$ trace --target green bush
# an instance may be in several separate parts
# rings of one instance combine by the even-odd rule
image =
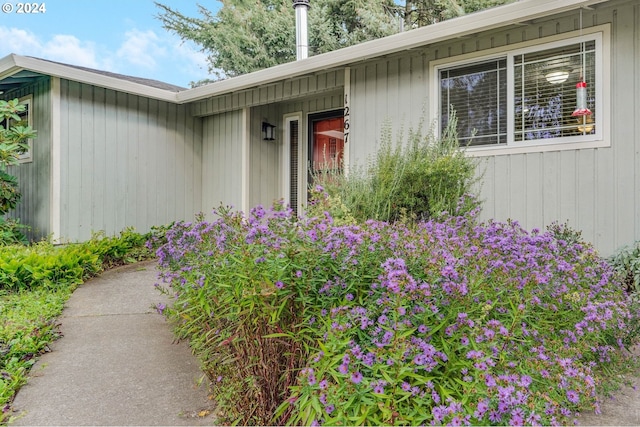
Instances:
[[[459,145],[456,130],[457,120],[453,111],[450,121],[439,139],[435,139],[432,131],[425,135],[422,122],[415,130],[410,130],[405,141],[402,134],[393,145],[389,126],[383,133],[380,148],[366,169],[354,168],[347,175],[337,174],[333,171],[322,171],[314,176],[314,182],[326,190],[330,197],[338,201],[332,213],[337,220],[342,220],[342,216],[351,217],[361,222],[371,219],[386,221],[411,220],[425,220],[438,217],[445,212],[463,214],[474,209],[478,204],[476,197],[461,198],[474,195],[477,162],[472,158],[467,157]],[[317,214],[312,207],[311,214]]]
[[[0,246],[15,245],[26,245],[28,241],[24,233],[29,227],[21,223],[16,219],[6,219],[0,216]]]
[[[17,178],[1,170],[0,171],[0,215],[1,215],[15,208],[21,197],[21,194],[19,190]]]
[[[623,348],[638,342],[637,311],[632,311],[608,264],[574,233],[559,226],[548,232],[526,232],[516,222],[477,224],[473,216],[446,217],[410,225],[373,221],[362,224],[335,225],[331,215],[296,220],[291,212],[279,206],[272,210],[253,209],[248,217],[222,209],[216,222],[177,223],[167,234],[168,243],[157,252],[164,277],[170,284],[174,305],[157,307],[174,322],[179,337],[188,338],[211,380],[219,403],[220,421],[245,424],[408,425],[441,424],[567,424],[581,409],[597,407],[597,387],[628,364]]]
[[[609,260],[614,269],[621,275],[624,289],[628,292],[640,295],[640,240],[631,245],[623,248],[617,251]]]

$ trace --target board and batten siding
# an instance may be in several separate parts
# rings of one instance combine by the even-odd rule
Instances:
[[[287,80],[229,94],[198,101],[191,104],[191,113],[195,116],[204,116],[250,107],[283,102],[334,90],[344,85],[344,70],[339,69]]]
[[[108,236],[118,233],[127,227],[133,227],[140,232],[147,232],[152,226],[165,224],[178,220],[189,220],[201,210],[202,132],[200,119],[190,116],[186,107],[71,81],[61,80],[60,118],[61,122],[61,204],[61,238],[73,241],[89,239],[93,232],[104,231]]]
[[[300,113],[300,141],[303,145],[303,151],[298,169],[302,176],[298,177],[298,183],[306,183],[307,153],[308,146],[307,135],[307,118],[309,114],[341,109],[343,105],[343,93],[341,87],[340,90],[302,98],[285,102],[255,107],[251,109],[250,127],[251,131],[250,151],[249,155],[250,161],[250,194],[249,203],[251,207],[259,205],[267,207],[271,206],[280,199],[287,198],[282,192],[282,169],[289,166],[282,163],[283,156],[281,152],[285,149],[284,132],[285,124],[283,120],[283,116],[294,113]],[[276,125],[277,136],[275,141],[262,141],[261,126],[263,121]]]
[[[202,181],[202,211],[207,214],[211,213],[212,209],[222,206],[230,206],[235,210],[241,210],[243,206],[243,153],[242,146],[244,134],[243,129],[243,110],[237,110],[223,113],[203,118],[203,153],[202,162],[203,166]]]
[[[37,130],[37,138],[33,138],[32,149],[32,160],[8,168],[8,173],[17,177],[22,197],[15,210],[11,211],[7,216],[19,219],[21,223],[29,226],[30,230],[26,236],[31,240],[39,240],[51,233],[49,216],[50,212],[50,174],[51,166],[50,161],[51,139],[51,113],[50,80],[47,76],[36,80],[35,84],[25,86],[2,96],[6,100],[32,96],[32,104],[29,112],[33,129]]]
[[[542,229],[554,222],[565,223],[577,230],[604,255],[610,255],[619,248],[640,239],[640,106],[640,4],[636,1],[626,1],[582,10],[582,29],[611,23],[611,58],[605,58],[605,65],[610,64],[610,87],[611,111],[607,112],[610,122],[610,133],[604,137],[610,141],[610,147],[518,154],[480,156],[479,174],[483,173],[481,196],[484,203],[481,219],[516,220],[527,229],[537,228]],[[385,122],[390,122],[393,136],[401,129],[416,128],[422,118],[435,117],[435,113],[429,111],[430,61],[457,57],[464,54],[502,47],[506,49],[515,44],[580,30],[580,14],[578,10],[557,17],[455,40],[351,66],[351,141],[359,146],[350,150],[352,162],[362,162],[376,151]],[[432,124],[425,122],[424,130]]]

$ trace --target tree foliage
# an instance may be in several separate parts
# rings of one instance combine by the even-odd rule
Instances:
[[[209,72],[217,78],[232,77],[296,60],[295,15],[291,0],[221,0],[222,6],[215,14],[199,4],[199,17],[187,16],[177,10],[156,2],[160,12],[157,16],[164,28],[180,36],[182,40],[194,42],[208,55]],[[402,30],[408,30],[508,2],[512,0],[313,0],[308,14],[310,55],[320,54],[393,34]],[[192,84],[196,86],[210,81],[206,80]]]

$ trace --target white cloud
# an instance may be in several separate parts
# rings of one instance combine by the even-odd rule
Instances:
[[[55,60],[61,62],[81,66],[95,68],[99,68],[103,65],[97,58],[96,45],[91,42],[83,42],[74,36],[70,35],[57,35],[43,44],[43,51],[47,59]]]
[[[97,68],[103,67],[105,64],[98,60],[95,43],[89,42],[83,42],[76,37],[71,35],[54,35],[51,39],[44,41],[40,40],[34,33],[27,30],[13,28],[9,28],[0,26],[0,40],[4,40],[2,48],[7,51],[2,55],[10,53],[32,56],[82,66]]]
[[[185,86],[190,82],[208,77],[206,56],[190,43],[184,43],[176,36],[164,33],[158,34],[151,30],[144,31],[134,28],[126,32],[120,44],[110,48],[91,41],[85,41],[68,34],[58,34],[44,40],[29,30],[0,26],[0,40],[4,40],[0,48],[0,57],[13,53],[41,58],[71,64],[142,77],[150,78]]]
[[[153,69],[157,67],[157,58],[163,58],[167,56],[167,52],[158,36],[151,30],[145,31],[141,31],[137,29],[133,29],[125,33],[125,40],[116,53],[119,58],[130,63],[144,68]]]
[[[42,47],[34,34],[25,30],[14,28],[9,28],[0,26],[0,40],[2,40],[2,48],[7,51],[6,53],[24,54],[24,52],[40,51]]]

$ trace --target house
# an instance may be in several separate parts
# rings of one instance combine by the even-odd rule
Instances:
[[[456,108],[462,140],[470,143],[465,152],[480,159],[483,180],[484,218],[515,219],[527,228],[542,228],[554,221],[567,222],[606,255],[640,238],[640,102],[640,5],[637,0],[522,0],[513,3],[351,47],[188,90],[155,82],[15,55],[0,60],[0,97],[25,99],[30,104],[29,119],[40,134],[27,158],[11,172],[19,176],[25,197],[15,215],[34,227],[37,233],[64,240],[83,240],[97,229],[112,234],[129,225],[141,230],[178,219],[192,219],[194,214],[224,204],[245,210],[283,198],[299,209],[305,204],[308,173],[323,158],[344,159],[347,166],[361,163],[374,153],[385,121],[408,128],[425,116],[438,124],[445,120],[449,104]]]

